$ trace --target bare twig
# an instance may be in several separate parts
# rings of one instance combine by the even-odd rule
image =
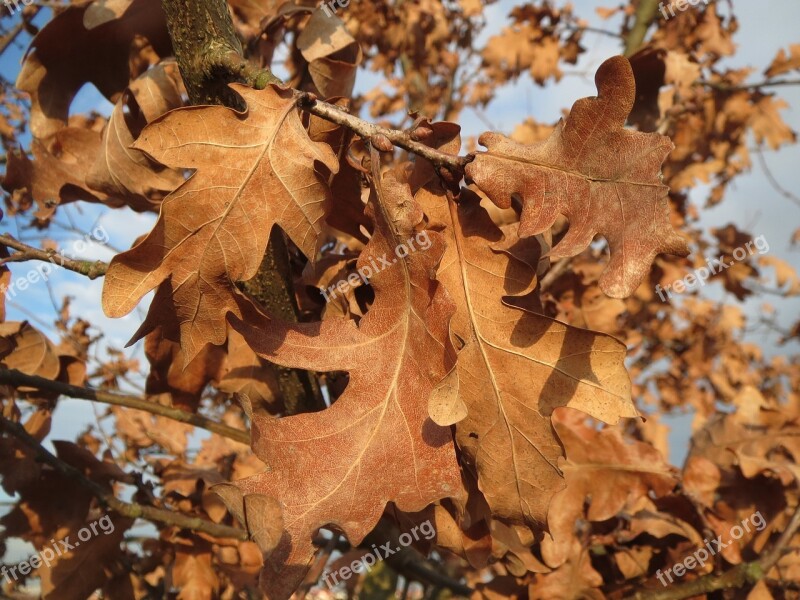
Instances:
[[[781,186],[769,168],[761,148],[759,147],[756,152],[763,170],[769,182],[777,192],[797,205],[800,206],[800,197]]]
[[[89,479],[82,472],[61,460],[46,449],[19,424],[0,416],[0,431],[13,436],[35,453],[37,460],[47,464],[64,476],[76,482],[91,492],[103,506],[121,515],[134,519],[141,518],[152,522],[156,522],[205,533],[215,537],[248,540],[248,535],[244,530],[214,523],[198,517],[194,517],[172,511],[139,504],[121,501],[99,484]]]
[[[571,263],[571,258],[562,258],[555,263],[542,278],[540,282],[540,291],[545,291],[562,275],[568,271]]]
[[[413,139],[409,133],[404,131],[385,128],[363,120],[334,105],[319,100],[306,92],[296,92],[299,107],[330,122],[346,127],[366,140],[371,140],[378,136],[383,136],[394,145],[413,153],[426,159],[438,167],[445,167],[455,172],[461,172],[468,163],[472,161],[472,156],[458,156],[439,151]]]
[[[599,34],[618,39],[624,38],[620,33],[600,28],[591,27],[587,26],[573,25],[568,25],[564,28],[570,31],[581,31]]]
[[[0,260],[0,264],[33,260],[48,262],[93,279],[105,275],[108,265],[102,261],[87,261],[74,259],[66,257],[54,250],[45,250],[31,246],[19,241],[7,234],[0,234],[0,244],[19,251],[8,258]]]
[[[23,12],[20,19],[0,40],[0,55],[12,44],[19,34],[29,26],[29,24],[38,13],[41,8],[38,6],[32,6],[27,14]]]
[[[475,590],[441,572],[441,568],[434,568],[422,554],[410,546],[404,546],[399,543],[399,532],[395,524],[385,517],[364,539],[360,547],[364,548],[391,541],[391,547],[398,548],[393,555],[385,557],[386,563],[399,574],[409,579],[444,589],[448,589],[456,595],[461,596],[471,597]]]
[[[72,398],[89,400],[107,404],[140,410],[201,428],[246,445],[250,445],[250,437],[248,432],[233,428],[196,414],[186,412],[179,409],[151,402],[139,397],[130,396],[81,387],[26,374],[16,370],[0,369],[0,384],[9,385],[17,388],[21,386],[34,388],[41,391],[58,393]]]
[[[697,81],[695,85],[699,85],[704,86],[721,91],[727,92],[752,90],[765,87],[772,87],[792,85],[800,85],[800,80],[767,80],[753,84],[733,85],[722,83],[706,81],[700,80],[702,81]]]

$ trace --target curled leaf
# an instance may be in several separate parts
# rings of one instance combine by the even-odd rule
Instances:
[[[603,63],[595,76],[599,96],[577,101],[568,116],[545,141],[530,145],[521,144],[497,133],[484,133],[478,141],[488,149],[467,166],[466,173],[501,208],[510,208],[512,195],[521,196],[523,204],[519,234],[524,237],[546,232],[562,213],[570,222],[568,233],[549,253],[554,258],[573,256],[587,248],[597,234],[603,235],[609,243],[611,258],[600,280],[602,290],[613,297],[630,296],[647,274],[657,253],[669,253],[684,256],[689,252],[687,242],[672,228],[667,198],[668,188],[661,182],[660,167],[673,146],[669,138],[656,134],[647,134],[624,129],[625,121],[634,104],[635,83],[629,62],[624,57],[614,57]]]

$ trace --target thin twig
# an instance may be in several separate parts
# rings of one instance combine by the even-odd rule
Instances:
[[[404,577],[408,579],[449,590],[459,596],[471,597],[474,592],[472,588],[454,579],[443,573],[440,565],[434,566],[419,552],[411,546],[404,546],[399,543],[399,532],[396,525],[389,519],[384,518],[379,523],[364,539],[361,545],[363,548],[384,542],[391,541],[391,547],[399,548],[395,553],[384,558],[388,566]]]
[[[699,85],[726,92],[752,90],[765,87],[773,87],[791,85],[800,85],[800,80],[775,80],[777,81],[767,80],[753,84],[733,85],[722,83],[706,81],[701,80],[696,82],[695,85]]]
[[[23,13],[19,22],[0,39],[0,54],[2,54],[17,37],[28,25],[38,13],[40,9],[40,6],[35,6],[30,9],[30,15]]]
[[[81,274],[91,279],[95,279],[106,274],[109,265],[102,261],[88,261],[69,258],[53,250],[45,250],[31,246],[19,241],[7,234],[0,234],[0,244],[19,251],[8,258],[0,260],[0,264],[33,260],[48,262],[74,272]]]
[[[623,37],[621,33],[594,27],[575,25],[568,25],[564,28],[570,31],[582,31],[604,35],[610,37],[617,39],[622,39]]]
[[[63,476],[75,481],[92,493],[103,506],[123,516],[135,519],[139,518],[208,534],[215,537],[248,540],[248,535],[244,530],[214,523],[198,517],[194,517],[172,511],[139,504],[121,501],[99,484],[91,480],[76,468],[64,462],[47,450],[19,424],[0,416],[0,431],[13,436],[34,452],[38,460],[49,465]]]
[[[333,123],[346,127],[366,140],[371,140],[378,136],[383,136],[394,145],[413,153],[426,159],[438,167],[444,167],[456,172],[462,171],[467,164],[473,160],[473,156],[459,156],[439,151],[413,139],[409,132],[385,128],[363,120],[349,113],[337,106],[318,100],[312,95],[305,92],[296,92],[300,108]]]
[[[58,393],[72,398],[89,400],[107,404],[140,410],[201,428],[246,445],[250,445],[250,437],[248,432],[233,428],[202,416],[152,402],[138,397],[119,394],[72,385],[36,376],[28,375],[17,370],[0,369],[0,384],[10,385],[16,388],[21,387],[30,387],[42,391]]]
[[[759,147],[756,152],[763,170],[768,180],[775,190],[786,198],[799,206],[800,206],[800,197],[799,197],[783,187],[777,180],[769,168],[764,155],[763,150]]]
[[[540,282],[540,291],[545,291],[562,275],[568,271],[571,263],[571,258],[562,258],[555,263],[542,278]]]

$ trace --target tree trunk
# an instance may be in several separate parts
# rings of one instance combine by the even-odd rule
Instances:
[[[231,82],[243,82],[261,90],[269,83],[278,81],[268,70],[258,69],[249,64],[242,55],[242,46],[236,34],[226,0],[162,0],[168,28],[181,74],[192,104],[223,105],[244,111],[242,99],[227,85]],[[270,236],[270,241],[260,269],[254,278],[239,286],[270,313],[287,321],[298,322],[298,312],[294,297],[285,238],[283,232],[275,227]],[[322,408],[324,405],[316,378],[307,371],[289,369],[273,365],[286,409],[290,414]]]

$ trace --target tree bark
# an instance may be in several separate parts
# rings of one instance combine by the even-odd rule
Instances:
[[[658,0],[639,0],[639,4],[635,16],[634,24],[627,36],[625,40],[625,56],[629,57],[637,51],[643,44],[647,31],[655,18],[658,10]]]
[[[280,82],[267,70],[254,67],[243,56],[242,46],[236,34],[226,0],[162,0],[168,28],[181,74],[192,104],[223,105],[239,110],[245,110],[242,99],[227,85],[232,82],[247,83],[258,90],[273,82]],[[270,242],[258,274],[251,280],[239,286],[273,315],[297,323],[298,313],[292,285],[286,242],[283,232],[275,228],[270,236]],[[277,377],[283,401],[290,414],[323,408],[324,404],[315,377],[307,371],[288,369],[272,365]]]
[[[227,85],[234,81],[247,82],[260,89],[272,81],[278,81],[267,71],[260,71],[255,77],[259,81],[247,81],[254,70],[243,57],[242,47],[234,29],[227,3],[220,0],[163,0],[162,4],[166,15],[169,32],[182,77],[192,104],[220,104],[243,110],[242,101]]]

